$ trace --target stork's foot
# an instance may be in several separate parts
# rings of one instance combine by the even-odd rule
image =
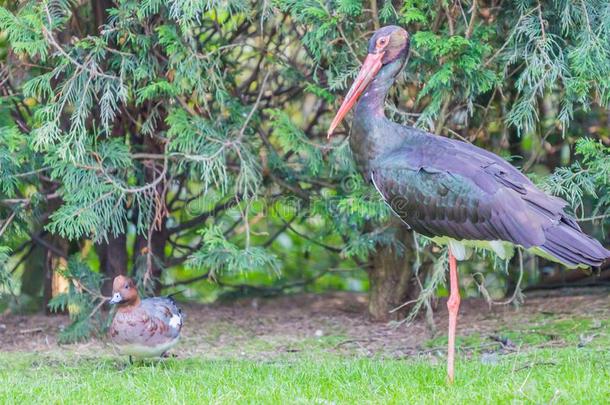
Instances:
[[[129,359],[129,364],[132,365],[134,364],[132,356],[130,354]]]

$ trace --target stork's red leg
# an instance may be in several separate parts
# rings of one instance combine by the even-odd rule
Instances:
[[[461,299],[459,292],[459,288],[456,259],[449,249],[450,284],[450,294],[447,303],[449,314],[448,345],[447,370],[449,383],[453,383],[454,379],[455,340],[457,321],[457,317]]]

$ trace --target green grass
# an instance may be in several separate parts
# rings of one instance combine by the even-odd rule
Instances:
[[[610,321],[605,313],[568,317],[560,314],[537,314],[530,318],[501,325],[492,335],[513,343],[506,348],[475,329],[466,330],[458,337],[457,382],[451,386],[445,381],[445,359],[442,355],[447,339],[443,336],[424,342],[421,356],[400,360],[378,348],[378,357],[366,357],[366,352],[343,344],[353,337],[335,328],[336,333],[316,338],[277,333],[256,336],[253,331],[235,327],[231,322],[210,322],[202,333],[186,337],[175,350],[182,358],[128,365],[125,358],[111,357],[107,354],[86,351],[87,355],[79,354],[70,345],[49,353],[0,353],[0,404],[47,403],[95,403],[124,405],[134,403],[258,403],[271,404],[416,403],[532,403],[595,404],[610,403]],[[190,355],[187,349],[205,343]]]
[[[586,348],[539,349],[528,352],[497,356],[493,362],[482,361],[479,355],[458,358],[457,381],[452,387],[445,383],[444,358],[426,357],[410,360],[396,360],[301,353],[279,356],[269,361],[195,358],[173,359],[130,366],[121,359],[105,357],[96,358],[71,355],[0,354],[0,403],[93,403],[116,404],[145,403],[439,403],[607,403],[610,399],[610,352],[606,349]]]

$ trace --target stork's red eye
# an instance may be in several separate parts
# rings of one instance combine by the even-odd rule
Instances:
[[[388,38],[386,37],[382,37],[377,40],[377,47],[380,48],[386,46],[388,42]]]

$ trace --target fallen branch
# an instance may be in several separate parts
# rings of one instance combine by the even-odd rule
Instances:
[[[352,343],[367,342],[378,340],[379,339],[373,338],[365,338],[361,339],[350,339],[340,342],[333,347],[336,349],[344,345]]]
[[[540,362],[532,362],[521,367],[515,370],[515,372],[517,372],[526,369],[531,368],[535,366],[541,365],[545,365],[556,366],[557,364],[556,362],[550,361],[542,361]]]
[[[38,328],[26,329],[20,330],[19,333],[22,334],[31,334],[43,332],[43,328],[39,327]]]

